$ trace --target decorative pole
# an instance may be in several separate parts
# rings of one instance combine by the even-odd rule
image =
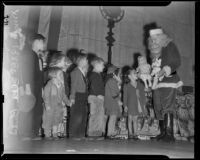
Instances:
[[[112,30],[114,27],[115,23],[119,22],[124,16],[124,10],[120,10],[122,9],[119,7],[111,7],[105,6],[107,7],[103,6],[105,7],[100,7],[100,10],[103,17],[107,20],[108,20],[108,24],[107,26],[109,29],[108,36],[106,38],[107,42],[108,40],[107,46],[108,44],[108,65],[111,65],[112,63],[112,48],[113,44],[115,41],[114,37],[113,39],[114,32],[113,34]]]

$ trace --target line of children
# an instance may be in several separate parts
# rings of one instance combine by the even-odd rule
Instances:
[[[63,74],[71,63],[62,53],[53,54],[50,60],[48,74],[49,80],[46,85],[44,91],[44,95],[45,109],[43,117],[43,126],[46,138],[52,137],[62,137],[63,116],[66,116],[66,105],[70,106],[69,129],[69,136],[79,140],[87,136],[92,137],[98,137],[105,136],[108,138],[114,138],[118,135],[118,131],[116,127],[117,119],[121,117],[123,108],[128,112],[128,128],[129,138],[134,139],[136,138],[138,126],[137,125],[137,119],[139,115],[146,115],[147,113],[145,106],[146,99],[144,89],[144,85],[138,80],[138,76],[136,70],[132,69],[127,72],[126,77],[126,83],[123,89],[123,104],[121,94],[122,76],[121,69],[114,66],[109,67],[107,73],[108,77],[105,83],[101,74],[104,68],[104,60],[96,56],[91,62],[93,69],[91,73],[87,74],[88,70],[88,62],[86,54],[81,53],[76,60],[76,68],[74,68],[70,74],[71,79],[71,83],[66,92],[66,80],[64,80]]]

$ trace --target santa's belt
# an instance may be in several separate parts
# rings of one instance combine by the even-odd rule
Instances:
[[[177,72],[175,71],[171,73],[170,76],[173,75],[177,74]]]

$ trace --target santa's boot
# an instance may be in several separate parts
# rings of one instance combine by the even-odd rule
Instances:
[[[150,138],[152,139],[155,139],[159,141],[161,139],[165,136],[166,132],[165,134],[165,125],[164,120],[159,120],[159,122],[160,134],[155,137]]]
[[[172,113],[168,113],[164,115],[164,120],[166,128],[165,129],[166,133],[164,137],[162,139],[163,141],[168,142],[174,142],[175,140],[173,130],[173,114]]]

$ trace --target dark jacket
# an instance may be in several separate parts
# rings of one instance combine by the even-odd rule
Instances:
[[[89,93],[90,95],[94,95],[96,96],[100,95],[104,96],[105,92],[105,91],[104,87],[105,88],[104,84],[103,79],[100,73],[92,72],[89,74],[89,79],[88,77],[89,83]]]
[[[71,72],[70,77],[71,75],[71,80],[70,95],[70,99],[75,99],[75,96],[77,92],[82,93],[86,93],[88,89],[87,86],[87,78],[85,77],[84,76],[78,67],[77,67]]]
[[[162,48],[161,57],[160,55],[161,63],[161,69],[165,66],[169,66],[171,69],[171,74],[170,76],[172,77],[164,77],[162,81],[160,82],[167,83],[176,83],[181,80],[180,79],[180,78],[177,73],[177,69],[179,68],[181,64],[181,60],[179,52],[177,48],[173,42],[170,42],[166,47]]]
[[[129,83],[124,85],[123,90],[123,105],[128,107],[128,113],[129,115],[133,115],[134,116],[139,115],[138,103],[138,99],[136,91],[137,89],[139,92],[139,102],[140,102],[143,113],[147,112],[146,111],[145,107],[146,103],[146,99],[144,89],[144,85],[139,81],[137,82],[137,86],[136,88]]]

